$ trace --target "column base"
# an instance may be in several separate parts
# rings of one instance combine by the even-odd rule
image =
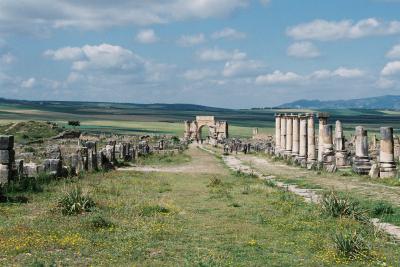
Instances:
[[[380,165],[380,178],[394,178],[397,176],[397,172],[395,163],[393,162],[381,162]]]
[[[370,160],[369,157],[355,157],[354,162],[352,167],[354,172],[360,175],[364,175],[369,174],[372,165]]]

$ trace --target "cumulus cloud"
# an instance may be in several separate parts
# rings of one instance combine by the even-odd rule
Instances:
[[[289,56],[301,58],[314,58],[320,56],[320,53],[318,49],[313,43],[309,42],[296,42],[289,46],[287,50],[287,53]]]
[[[22,81],[21,86],[23,88],[31,88],[35,85],[36,81],[36,79],[32,77],[26,80]]]
[[[297,40],[310,40],[329,41],[343,39],[355,39],[370,36],[391,35],[400,33],[400,21],[395,20],[387,22],[373,18],[369,18],[354,22],[350,20],[332,21],[322,20],[320,19],[290,27],[286,31],[287,35]]]
[[[141,43],[146,44],[156,43],[159,39],[155,33],[153,29],[145,29],[140,31],[139,31],[135,38],[136,40],[137,41]]]
[[[246,7],[251,0],[221,0],[217,1],[211,0],[172,0],[168,1],[160,0],[144,1],[118,0],[117,3],[112,1],[80,1],[60,0],[56,1],[52,0],[1,0],[0,25],[0,31],[5,32],[23,31],[28,32],[36,31],[39,33],[46,30],[58,28],[100,29],[108,27],[127,25],[147,25],[165,23],[173,21],[197,18],[203,19],[226,16],[238,9]]]
[[[198,80],[202,80],[216,75],[216,72],[212,70],[208,69],[192,69],[194,70],[189,70],[184,73],[183,76],[186,80],[193,80],[191,81]]]
[[[400,44],[393,46],[391,50],[387,52],[386,57],[391,58],[400,58]]]
[[[178,45],[185,47],[194,46],[205,42],[206,40],[205,35],[202,33],[194,35],[184,35],[179,38],[177,42]]]
[[[232,60],[234,61],[230,61],[226,62],[222,73],[224,77],[236,77],[253,75],[257,75],[265,66],[262,62],[255,60]]]
[[[390,76],[400,74],[400,61],[391,61],[393,62],[388,62],[384,67],[381,72],[381,75],[384,76]]]
[[[215,32],[210,36],[214,39],[220,39],[224,38],[231,39],[242,39],[246,37],[246,34],[242,32],[237,31],[236,29],[230,28],[225,28],[220,31]]]
[[[54,60],[74,60],[82,58],[84,54],[82,49],[78,47],[65,47],[55,50],[47,50],[42,54],[46,57],[48,57]]]
[[[255,81],[257,85],[290,84],[302,82],[314,82],[329,79],[335,78],[346,79],[351,79],[363,77],[366,74],[361,70],[357,69],[353,69],[342,67],[340,67],[335,70],[318,70],[308,75],[301,75],[294,72],[287,72],[285,73],[277,70],[272,73],[258,76]]]
[[[242,52],[238,50],[231,51],[227,51],[222,49],[216,48],[212,48],[214,49],[205,49],[197,52],[197,57],[202,61],[217,61],[238,60],[242,60],[246,58],[247,57],[246,53]]]

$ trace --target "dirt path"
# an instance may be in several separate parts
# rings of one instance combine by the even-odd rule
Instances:
[[[155,165],[147,166],[135,166],[131,167],[119,168],[118,171],[129,171],[152,172],[157,172],[180,173],[198,173],[227,174],[228,172],[220,162],[218,162],[214,156],[200,149],[195,145],[192,144],[186,152],[192,159],[190,162],[182,164],[177,165],[159,166]]]

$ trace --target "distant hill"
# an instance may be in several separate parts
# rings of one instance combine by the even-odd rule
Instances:
[[[294,102],[282,104],[276,108],[286,108],[309,109],[346,109],[350,108],[355,109],[387,109],[400,110],[400,96],[392,95],[385,95],[387,96],[374,97],[357,99],[343,100],[322,101],[318,100],[299,100]]]

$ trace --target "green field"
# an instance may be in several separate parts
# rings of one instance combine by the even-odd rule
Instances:
[[[68,120],[81,120],[81,129],[85,131],[101,133],[116,132],[126,134],[169,134],[181,136],[183,132],[183,120],[194,120],[196,115],[212,115],[221,120],[227,120],[230,126],[230,134],[234,137],[250,137],[253,128],[258,126],[260,133],[273,134],[274,112],[287,113],[306,112],[299,110],[283,110],[261,109],[238,110],[214,108],[192,105],[173,105],[157,104],[149,105],[127,104],[68,102],[40,102],[18,101],[3,101],[0,105],[0,124],[4,124],[30,120],[53,121],[65,126]],[[333,125],[337,119],[341,120],[347,135],[353,133],[355,126],[363,125],[371,132],[378,133],[380,126],[393,126],[397,132],[400,128],[400,112],[396,111],[363,110],[359,109],[345,109],[343,110],[323,110],[331,114],[330,121]],[[307,112],[319,112],[316,110],[307,110]]]

